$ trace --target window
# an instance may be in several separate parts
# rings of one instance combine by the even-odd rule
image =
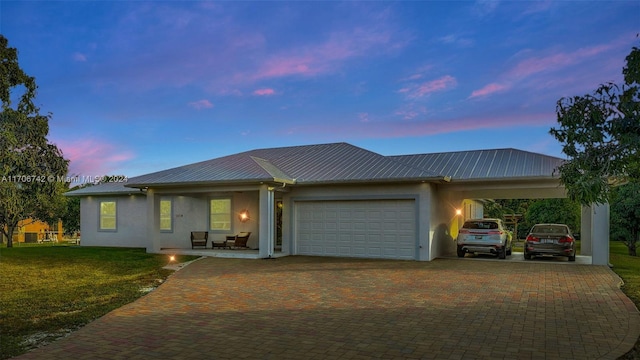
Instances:
[[[99,230],[117,230],[116,212],[116,201],[100,201],[100,211],[99,226]]]
[[[168,198],[160,199],[160,231],[167,232],[172,232],[172,200]]]
[[[231,230],[231,199],[210,199],[210,230],[229,231]]]

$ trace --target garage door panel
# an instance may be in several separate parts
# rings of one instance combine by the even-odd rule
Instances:
[[[322,201],[296,202],[296,246],[298,254],[312,255],[343,256],[385,258],[416,259],[416,209],[414,200],[368,200],[366,201]]]

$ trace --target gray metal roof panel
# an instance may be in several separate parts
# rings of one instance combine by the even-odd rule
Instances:
[[[468,180],[534,177],[552,177],[554,171],[563,161],[562,159],[514,149],[502,149],[391,156],[384,156],[359,147],[344,143],[322,144],[258,149],[148,174],[129,179],[128,186],[138,187],[149,186],[255,182],[270,181],[283,181],[301,184],[378,181],[411,181],[419,179],[432,180],[448,176],[456,180]]]
[[[212,183],[221,182],[260,181],[267,181],[274,177],[249,156],[245,156],[246,153],[232,155],[223,157],[165,170],[135,177],[129,179],[129,186],[147,186],[163,184]]]
[[[564,161],[563,159],[510,148],[508,149],[500,149],[441,153],[406,155],[390,156],[394,159],[411,166],[419,167],[444,176],[450,176],[455,180],[473,180],[505,178],[510,179],[517,178],[554,177],[554,172]]]
[[[433,178],[439,175],[429,171],[408,166],[382,155],[345,143],[302,146],[295,153],[285,156],[270,159],[272,163],[295,179],[297,183],[337,182],[341,181],[392,180],[400,180],[406,178]]]
[[[114,195],[133,194],[137,195],[142,193],[137,190],[126,186],[129,183],[125,182],[112,182],[110,183],[103,183],[92,185],[82,188],[66,192],[64,195],[67,196],[78,196],[101,195]]]
[[[274,181],[278,179],[289,179],[298,183],[346,182],[376,180],[374,181],[417,179],[432,179],[438,177],[436,173],[423,169],[408,166],[393,159],[346,143],[332,143],[328,144],[309,145],[262,149],[258,149],[136,177],[129,180],[130,186],[144,186],[198,183],[263,181]]]

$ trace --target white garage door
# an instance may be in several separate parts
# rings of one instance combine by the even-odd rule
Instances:
[[[296,202],[296,254],[307,255],[405,259],[416,259],[416,209],[414,200],[369,200],[363,201],[356,200],[352,201],[312,201]]]

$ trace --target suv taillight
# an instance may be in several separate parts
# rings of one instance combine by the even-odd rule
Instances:
[[[489,231],[488,234],[493,235],[502,235],[502,231]]]
[[[460,229],[459,232],[459,234],[469,234],[469,230],[465,229]]]

